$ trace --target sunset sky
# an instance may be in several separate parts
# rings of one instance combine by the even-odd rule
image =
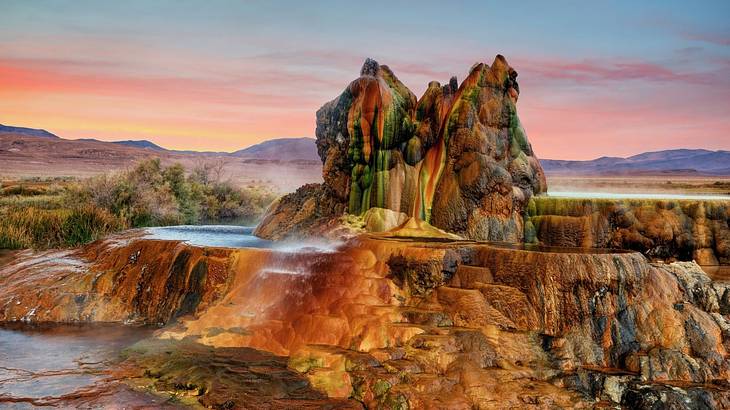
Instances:
[[[479,1],[473,2],[340,1],[324,2],[232,1],[0,1],[0,123],[46,129],[66,138],[148,139],[167,148],[233,151],[273,137],[314,136],[315,110],[340,93],[357,74],[364,59],[369,56],[388,66],[419,97],[431,79],[446,83],[452,74],[461,81],[475,61],[491,63],[496,53],[502,53],[519,74],[521,93],[517,110],[537,155],[542,158],[587,159],[603,156],[626,156],[645,151],[674,148],[730,149],[730,1],[704,2],[645,1],[609,2],[576,1],[536,2]]]

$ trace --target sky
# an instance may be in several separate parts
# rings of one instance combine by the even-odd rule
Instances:
[[[453,74],[461,81],[475,62],[491,63],[496,54],[503,54],[518,73],[521,92],[517,111],[538,158],[589,159],[604,156],[627,156],[646,151],[676,148],[730,149],[730,1],[621,1],[601,2],[569,1],[371,1],[361,2],[337,1],[48,1],[0,0],[0,124],[47,129],[65,138],[147,139],[167,148],[232,151],[275,137],[314,136],[316,109],[339,94],[356,77],[365,58],[370,57],[387,66],[419,97],[432,79],[445,83]]]

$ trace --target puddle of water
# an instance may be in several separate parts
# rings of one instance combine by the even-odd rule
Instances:
[[[646,199],[669,200],[730,200],[730,195],[684,194],[654,193],[623,193],[601,192],[560,191],[549,191],[547,196],[551,197],[562,198],[593,199]]]
[[[271,246],[272,242],[257,237],[252,234],[255,228],[251,227],[216,225],[204,225],[200,226],[184,225],[179,226],[157,227],[147,229],[147,238],[151,239],[170,240],[180,240],[196,246],[228,247],[229,248],[267,248]]]
[[[285,253],[333,253],[341,243],[322,240],[280,241],[271,241],[262,239],[253,235],[254,227],[250,227],[219,225],[202,225],[198,226],[186,225],[181,226],[155,227],[146,229],[148,239],[173,240],[185,241],[191,245],[198,246],[237,248],[268,248]]]
[[[718,282],[730,282],[730,265],[725,265],[713,266],[701,265],[702,268],[713,281]]]
[[[164,401],[148,394],[134,391],[112,378],[111,371],[119,361],[119,353],[124,348],[151,335],[153,329],[115,325],[54,325],[36,326],[12,324],[0,326],[0,407],[19,409],[33,408],[37,406],[113,408],[117,405],[165,405]]]

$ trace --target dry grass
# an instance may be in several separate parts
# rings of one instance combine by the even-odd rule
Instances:
[[[179,165],[164,167],[159,160],[145,160],[130,171],[99,176],[79,181],[64,179],[6,181],[0,185],[0,249],[44,248],[72,247],[92,241],[116,231],[133,227],[185,224],[228,223],[249,224],[257,221],[276,196],[271,191],[259,186],[236,187],[205,168],[197,168],[189,172]]]
[[[119,218],[105,210],[88,205],[83,205],[70,209],[41,209],[33,207],[18,208],[14,207],[5,208],[0,211],[0,248],[12,249],[33,248],[52,248],[76,246],[102,237],[107,234],[125,228],[124,222]]]

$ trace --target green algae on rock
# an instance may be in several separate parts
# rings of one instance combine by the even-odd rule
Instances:
[[[521,241],[523,236],[523,217],[529,198],[547,190],[543,172],[517,116],[516,105],[519,89],[516,80],[517,74],[500,55],[491,64],[476,63],[460,86],[454,77],[444,86],[432,81],[419,101],[389,68],[370,59],[366,60],[359,78],[353,81],[339,97],[323,106],[317,113],[317,147],[323,162],[324,184],[291,194],[272,206],[255,233],[261,237],[275,239],[306,232],[314,225],[326,223],[346,212],[359,216],[372,208],[384,208],[423,220],[438,228],[473,239]]]
[[[525,240],[553,246],[586,247],[629,249],[639,251],[650,258],[667,261],[696,261],[701,265],[730,264],[730,201],[715,200],[575,199],[569,198],[535,197],[530,200],[526,225],[535,230],[525,236]]]
[[[323,408],[356,409],[361,407],[356,401],[329,397],[320,390],[316,390],[304,376],[287,367],[288,359],[263,351],[242,347],[218,348],[202,345],[190,339],[178,341],[150,338],[137,343],[124,351],[125,363],[131,370],[127,370],[135,385],[145,387],[158,394],[163,393],[187,399],[180,401],[192,405],[200,404],[206,408],[228,409],[247,408],[287,409],[296,408]]]

